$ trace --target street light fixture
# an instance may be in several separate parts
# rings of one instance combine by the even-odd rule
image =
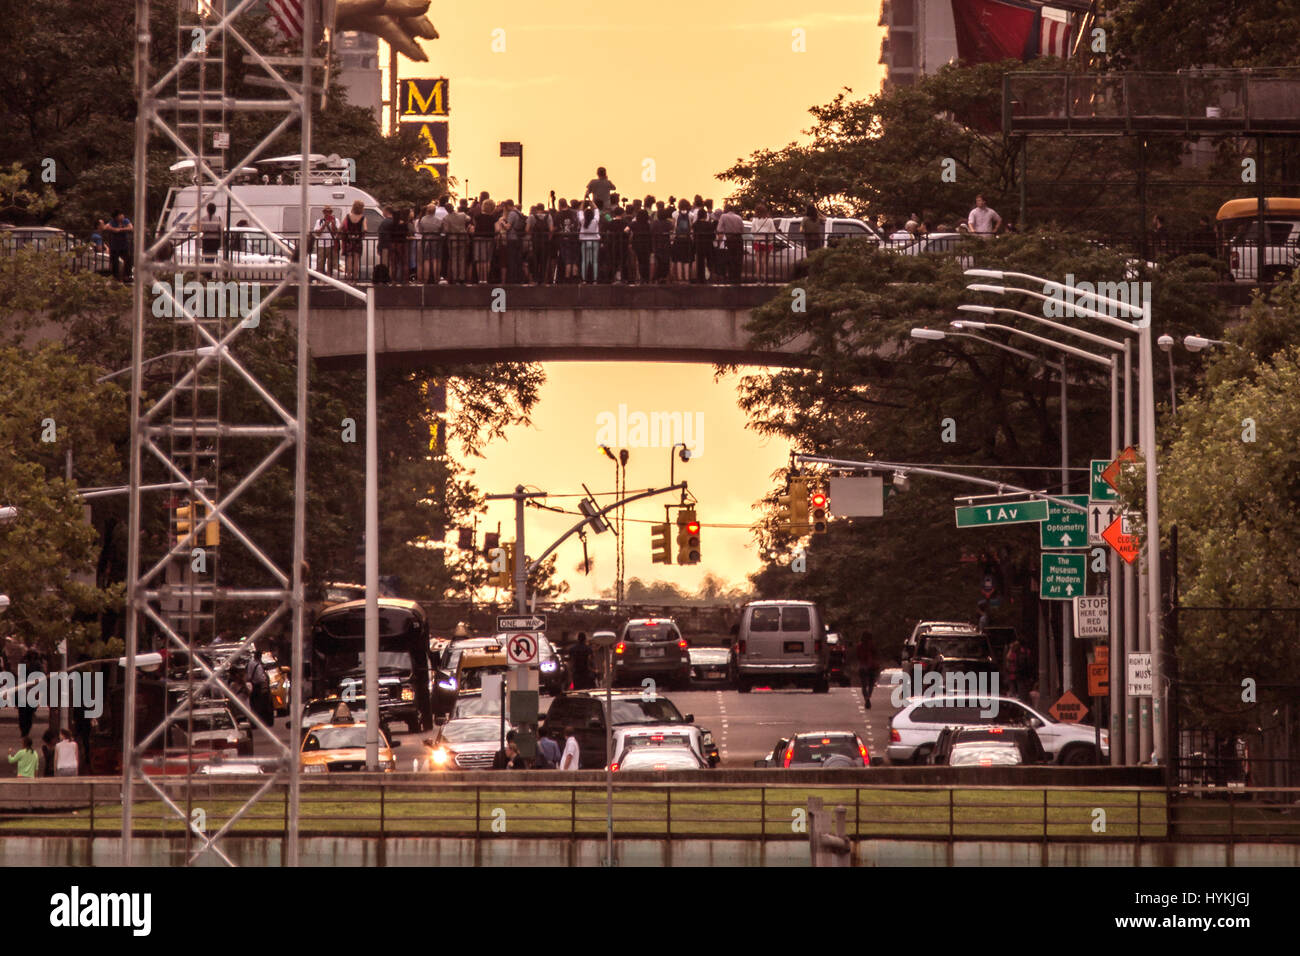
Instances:
[[[1187,335],[1183,341],[1184,347],[1190,351],[1195,352],[1208,348],[1213,345],[1230,346],[1240,349],[1243,348],[1235,343],[1224,340],[1219,340],[1193,335]]]
[[[1146,477],[1146,543],[1145,564],[1148,581],[1145,612],[1152,663],[1152,676],[1155,693],[1152,699],[1152,763],[1158,765],[1164,762],[1166,750],[1161,626],[1162,614],[1161,564],[1158,504],[1158,477],[1151,323],[1152,319],[1149,286],[1142,284],[1141,305],[1100,295],[1093,289],[1086,290],[1030,274],[986,269],[967,269],[965,275],[1002,281],[1011,278],[1036,283],[1059,294],[1068,293],[1077,299],[1112,309],[1137,321],[1127,321],[1072,301],[1068,314],[1091,318],[1122,329],[1139,340],[1139,441],[1144,453]],[[1016,293],[1048,302],[1060,299],[1028,289],[979,283],[968,286],[972,290],[999,294]],[[1117,681],[1117,668],[1112,666],[1112,685]]]

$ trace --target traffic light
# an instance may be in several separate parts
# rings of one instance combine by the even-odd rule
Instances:
[[[700,559],[700,524],[696,518],[696,514],[694,508],[684,508],[679,511],[676,522],[678,527],[677,541],[678,545],[677,563],[681,565],[696,564]]]
[[[814,534],[823,534],[827,531],[828,497],[823,491],[817,491],[812,494],[809,500],[812,530]]]
[[[789,487],[789,493],[790,501],[789,506],[790,516],[789,521],[791,533],[801,535],[806,533],[809,529],[809,503],[808,478],[790,478]]]
[[[500,547],[500,536],[499,532],[486,532],[484,542],[484,550],[489,553],[494,550]]]
[[[193,518],[194,512],[193,503],[187,500],[175,506],[175,528],[178,545],[189,536],[193,529]]]
[[[489,554],[492,563],[488,581],[489,585],[497,588],[512,589],[514,585],[514,542],[505,542],[498,548],[493,549]]]
[[[204,543],[206,547],[216,547],[219,545],[220,533],[220,522],[217,520],[212,520],[206,525],[204,531]],[[205,506],[205,515],[210,515],[212,511]]]
[[[658,563],[671,564],[671,554],[669,536],[669,523],[652,524],[652,563]]]
[[[470,528],[460,528],[458,531],[458,549],[464,551],[472,550],[474,546],[474,530]]]

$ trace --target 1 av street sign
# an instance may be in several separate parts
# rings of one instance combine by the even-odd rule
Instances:
[[[1038,522],[1046,520],[1048,516],[1048,502],[1040,500],[1023,500],[1011,502],[999,502],[981,505],[955,507],[957,528],[1020,523]]]
[[[1083,511],[1075,511],[1053,502],[1047,502],[1048,516],[1040,526],[1040,540],[1042,549],[1066,549],[1083,547],[1087,539],[1087,513]],[[1058,496],[1084,509],[1090,500],[1084,495]]]
[[[1041,555],[1040,599],[1049,600],[1070,600],[1085,593],[1087,554],[1045,553]]]
[[[1108,501],[1089,500],[1088,507],[1087,521],[1088,529],[1088,544],[1093,545],[1099,545],[1104,543],[1103,533],[1121,514],[1120,506],[1116,503]]]
[[[542,614],[536,614],[529,616],[497,616],[497,628],[498,632],[515,631],[545,631],[547,626],[546,616]]]

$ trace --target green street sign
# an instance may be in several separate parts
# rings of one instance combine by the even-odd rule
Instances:
[[[1087,511],[1073,511],[1053,502],[1047,502],[1048,516],[1040,526],[1040,541],[1042,549],[1062,549],[1086,547],[1088,538]],[[1086,509],[1090,499],[1085,495],[1067,495],[1059,497]]]
[[[1091,464],[1091,485],[1090,498],[1094,501],[1101,501],[1118,500],[1118,495],[1108,482],[1101,477],[1103,472],[1110,464],[1110,459],[1092,459]]]
[[[1040,600],[1070,600],[1085,593],[1086,575],[1086,554],[1045,553],[1041,555]]]
[[[1040,500],[1021,500],[1008,502],[998,502],[974,506],[961,506],[955,508],[957,528],[1045,521],[1048,516],[1047,502]]]

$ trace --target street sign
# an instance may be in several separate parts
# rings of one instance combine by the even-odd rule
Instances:
[[[959,506],[955,508],[957,528],[1045,521],[1048,516],[1047,502],[1040,500],[1021,500],[1009,502],[996,502],[989,504],[970,506]]]
[[[1102,478],[1104,470],[1111,464],[1109,459],[1092,459],[1091,464],[1090,487],[1090,498],[1094,501],[1112,501],[1118,498],[1116,491]]]
[[[1153,665],[1151,652],[1129,652],[1127,660],[1127,692],[1129,697],[1153,697]]]
[[[1140,543],[1136,535],[1132,533],[1130,516],[1123,514],[1103,531],[1103,540],[1113,548],[1128,564],[1132,564],[1140,552]]]
[[[498,632],[515,631],[545,631],[547,627],[547,620],[545,614],[535,614],[530,616],[498,616],[496,620]]]
[[[1105,663],[1095,663],[1088,664],[1088,673],[1089,695],[1093,697],[1109,697],[1109,665]]]
[[[1105,644],[1098,644],[1094,650],[1094,662],[1098,664],[1109,664],[1109,645]]]
[[[502,141],[500,144],[500,157],[518,157],[522,156],[522,142],[512,142]]]
[[[1075,637],[1080,638],[1105,638],[1109,636],[1109,598],[1105,596],[1076,596],[1073,602]]]
[[[1109,501],[1089,500],[1088,505],[1087,523],[1088,529],[1088,544],[1093,545],[1099,545],[1104,543],[1103,533],[1121,514],[1120,506],[1116,503]]]
[[[883,505],[884,501],[883,480],[880,476],[860,476],[858,477],[830,477],[829,482],[829,492],[830,510],[834,515],[852,517],[881,517],[884,513]]]
[[[509,635],[506,642],[507,656],[510,663],[520,665],[528,665],[536,662],[539,654],[539,643],[536,635],[523,633]]]
[[[1049,600],[1071,600],[1075,597],[1084,593],[1086,581],[1086,554],[1045,553],[1041,555],[1040,599]]]
[[[1066,549],[1083,547],[1087,538],[1087,512],[1068,509],[1054,502],[1047,502],[1048,516],[1040,526],[1040,544],[1043,549]],[[1059,496],[1085,509],[1089,502],[1088,496],[1083,495]]]
[[[1049,713],[1058,720],[1064,722],[1076,723],[1082,720],[1088,712],[1087,706],[1071,691],[1067,690],[1049,709]]]
[[[1134,447],[1129,446],[1104,468],[1100,476],[1107,485],[1114,491],[1118,491],[1115,481],[1119,474],[1124,464],[1137,461],[1137,454]],[[1101,497],[1096,495],[1092,497]]]

